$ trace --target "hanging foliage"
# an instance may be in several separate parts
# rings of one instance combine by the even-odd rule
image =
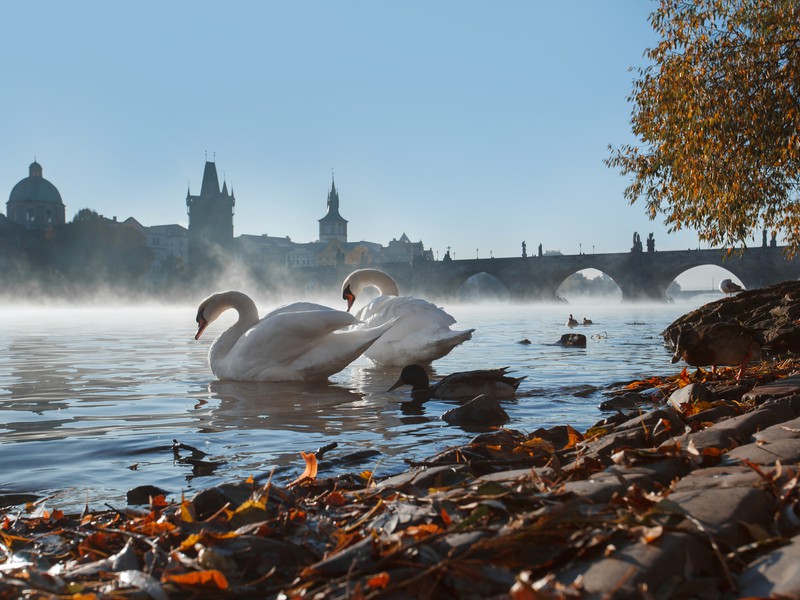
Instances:
[[[630,126],[639,143],[613,148],[605,163],[632,178],[623,195],[631,203],[642,201],[651,220],[662,214],[670,231],[695,228],[701,239],[713,245],[741,246],[756,233],[769,230],[785,239],[793,256],[800,246],[800,207],[797,202],[800,171],[800,5],[794,0],[662,0],[649,19],[661,41],[645,53],[649,65],[638,69],[629,100],[633,106]]]

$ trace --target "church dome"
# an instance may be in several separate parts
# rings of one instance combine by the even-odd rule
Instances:
[[[8,201],[9,203],[20,202],[43,202],[60,205],[64,204],[57,188],[42,176],[42,167],[38,162],[34,161],[29,168],[29,176],[16,184],[12,189]]]

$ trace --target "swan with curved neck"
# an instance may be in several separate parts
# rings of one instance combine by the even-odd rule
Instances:
[[[353,271],[342,283],[342,297],[347,303],[348,313],[365,289],[372,287],[377,288],[381,294],[359,309],[355,316],[360,324],[353,327],[375,327],[395,319],[394,325],[364,352],[365,356],[376,363],[387,366],[403,366],[414,363],[427,364],[446,355],[458,345],[471,338],[474,329],[462,330],[453,330],[449,327],[456,323],[455,319],[441,308],[423,299],[409,296],[400,296],[397,283],[390,275],[378,269],[369,268]]]
[[[358,322],[354,316],[346,312],[307,302],[298,302],[277,308],[259,320],[256,304],[246,294],[236,291],[228,291],[213,294],[200,303],[196,318],[198,328],[194,339],[199,339],[207,327],[228,309],[235,309],[239,315],[237,321],[214,340],[209,350],[208,358],[210,367],[215,376],[223,380],[258,381],[298,381],[324,379],[341,370],[354,360],[392,326],[393,321],[369,327],[352,328]]]

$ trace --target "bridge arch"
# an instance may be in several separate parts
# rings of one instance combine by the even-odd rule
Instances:
[[[507,287],[512,300],[528,301],[537,300],[553,301],[560,284],[572,274],[587,269],[595,269],[609,276],[622,290],[623,300],[647,300],[666,301],[668,287],[682,273],[692,268],[705,265],[719,266],[730,272],[750,290],[800,276],[800,259],[787,259],[780,247],[763,247],[731,253],[719,249],[675,251],[632,251],[623,253],[533,256],[525,257],[433,261],[416,264],[403,272],[408,278],[408,285],[402,289],[416,289],[420,293],[433,297],[452,298],[464,282],[477,273],[485,272]]]
[[[557,299],[564,299],[571,302],[592,299],[602,299],[607,302],[618,302],[622,300],[622,289],[616,281],[608,274],[600,270],[587,268],[577,271],[566,278],[560,283],[555,292]]]
[[[459,287],[456,294],[458,300],[469,302],[485,302],[489,301],[498,302],[509,302],[511,294],[509,290],[505,284],[494,276],[484,271],[481,271],[467,278]]]

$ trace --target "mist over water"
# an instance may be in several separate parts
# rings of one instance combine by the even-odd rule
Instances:
[[[178,304],[6,307],[0,316],[4,336],[0,340],[0,490],[57,494],[51,503],[59,507],[82,507],[84,503],[124,505],[126,490],[145,484],[160,486],[174,496],[238,478],[268,473],[275,466],[277,481],[291,480],[303,470],[299,454],[336,441],[339,447],[326,457],[335,458],[361,450],[377,450],[381,455],[345,470],[373,469],[378,477],[402,470],[406,459],[424,459],[451,445],[467,442],[476,432],[445,424],[439,416],[456,404],[434,400],[421,407],[409,404],[408,387],[387,393],[399,370],[378,368],[362,357],[325,383],[241,383],[216,381],[207,364],[207,350],[213,339],[236,319],[231,310],[194,341],[196,303],[182,302]],[[508,366],[516,376],[525,375],[517,399],[503,403],[511,418],[506,427],[528,431],[567,423],[583,431],[603,416],[596,407],[603,398],[599,388],[615,382],[680,371],[680,365],[673,365],[659,335],[666,325],[698,304],[604,304],[594,300],[566,305],[448,304],[444,307],[459,321],[454,328],[476,328],[473,338],[433,365],[437,375],[468,369]],[[172,454],[173,439],[209,453],[203,460],[219,464],[215,469],[194,468],[182,460],[190,453]],[[552,344],[571,331],[588,336],[587,349],[563,348]],[[261,315],[287,300],[254,294]],[[570,330],[564,323],[571,312],[577,319],[590,318],[595,324]],[[321,303],[340,308],[328,294]]]

